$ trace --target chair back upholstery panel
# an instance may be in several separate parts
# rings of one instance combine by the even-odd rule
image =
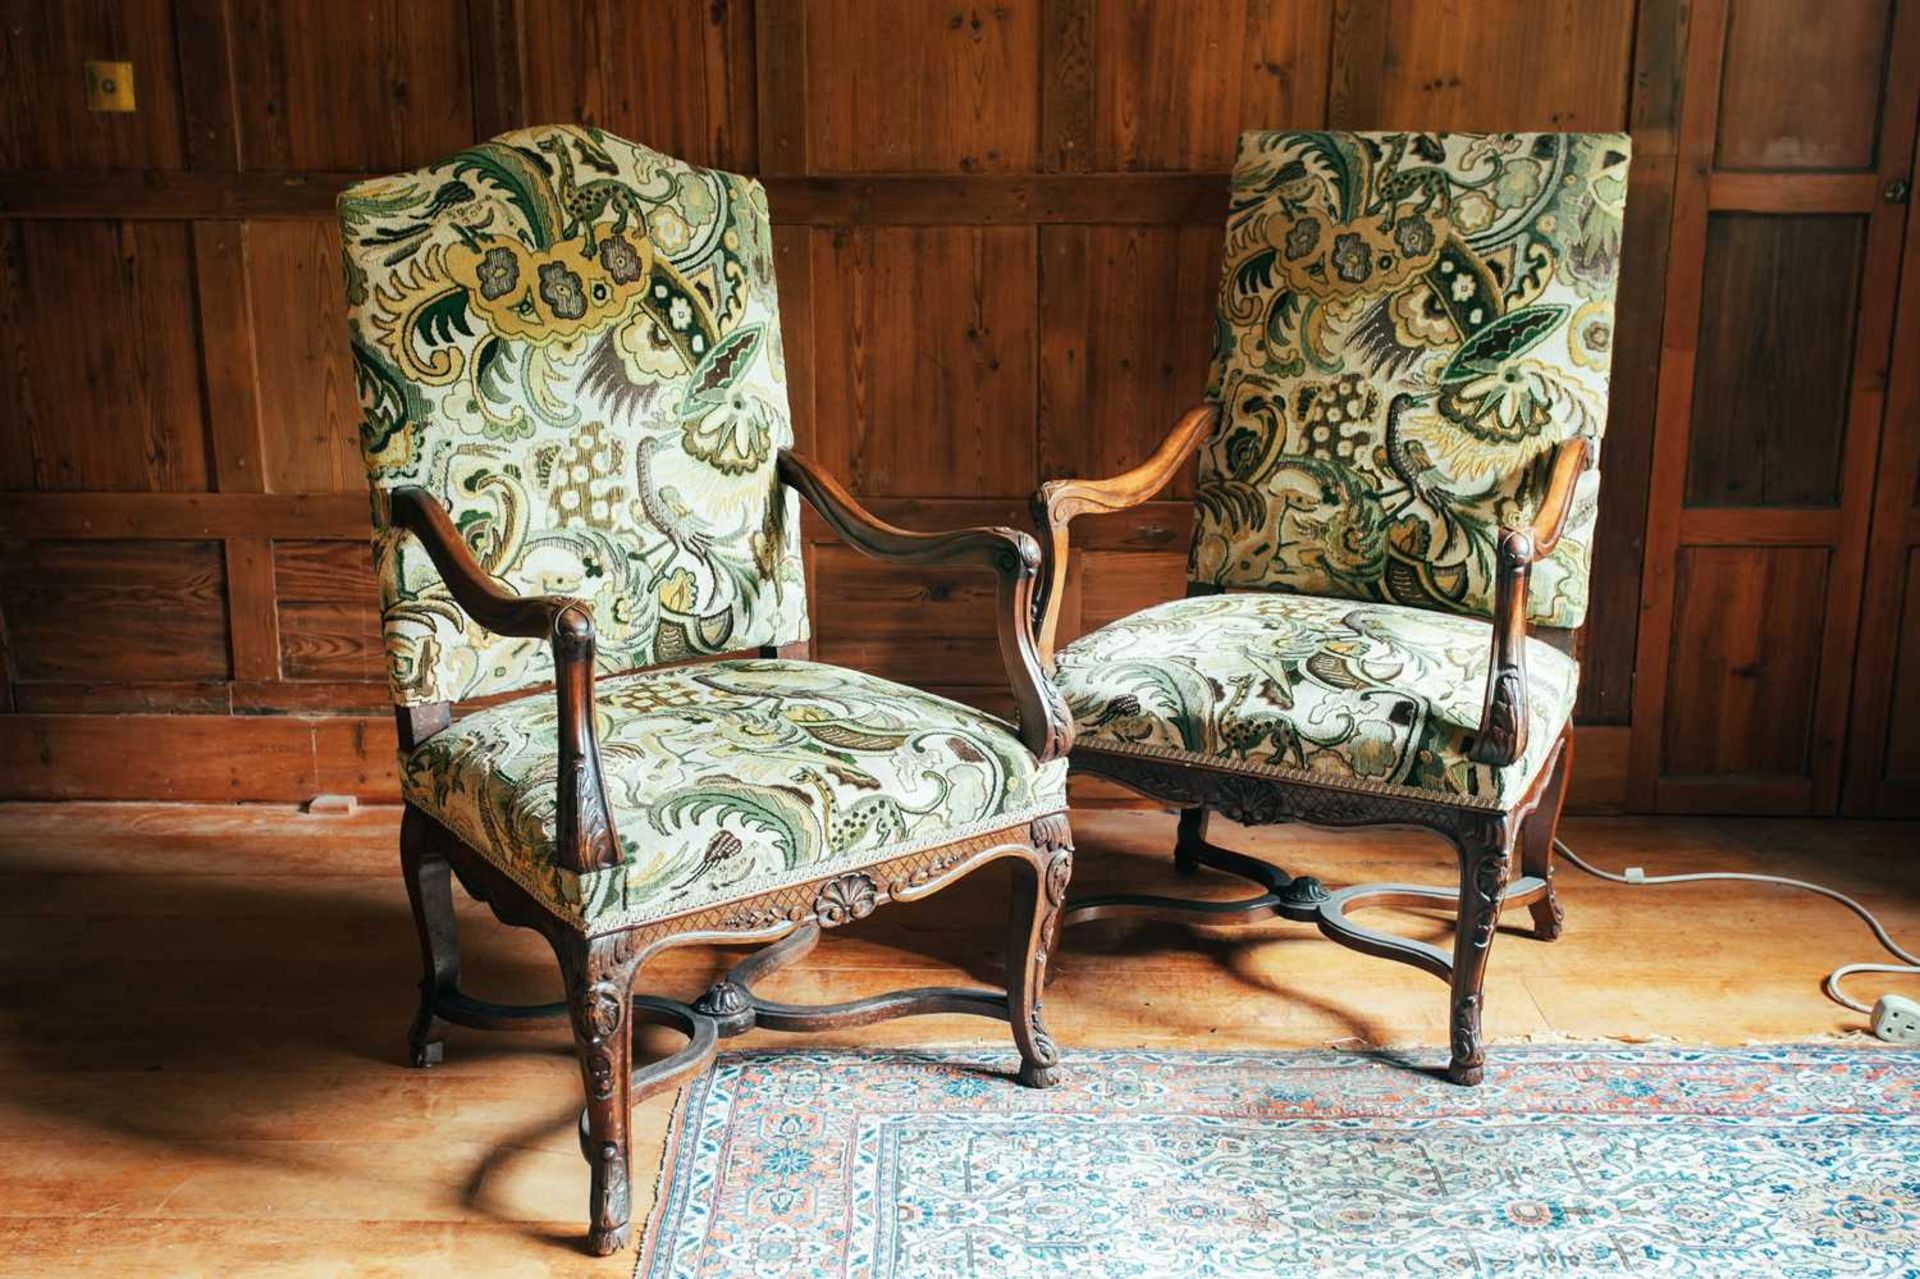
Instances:
[[[462,614],[416,540],[389,525],[387,495],[400,486],[422,486],[443,502],[481,565],[513,593],[574,595],[592,604],[602,666],[616,670],[806,638],[807,621],[796,496],[777,483],[775,453],[792,442],[765,192],[751,179],[695,167],[593,128],[547,127],[509,133],[418,171],[356,184],[339,201],[362,449],[370,480],[388,674],[396,703],[407,705],[510,692],[551,680],[553,666],[544,641],[492,636]]]
[[[1531,522],[1555,444],[1580,433],[1597,452],[1604,427],[1630,145],[1626,135],[1253,132],[1242,135],[1235,164],[1210,397],[1223,405],[1222,424],[1202,452],[1190,578],[1198,584],[1377,600],[1491,617],[1498,531]],[[1535,624],[1574,628],[1584,619],[1599,474],[1597,465],[1583,477],[1562,543],[1532,574],[1528,613]]]

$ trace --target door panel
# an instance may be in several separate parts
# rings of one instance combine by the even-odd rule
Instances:
[[[1920,87],[1920,5],[1831,4],[1810,24],[1803,6],[1780,0],[1704,0],[1693,8],[1682,113],[1634,700],[1629,804],[1666,810],[1831,813],[1839,802],[1885,399],[1907,209],[1886,197],[1888,184],[1908,179]]]
[[[1857,215],[1726,213],[1709,216],[1700,325],[1691,410],[1687,497],[1688,506],[1831,506],[1837,502],[1860,273],[1868,219]]]
[[[1889,0],[1854,0],[1821,6],[1818,20],[1810,23],[1807,0],[1740,0],[1731,6],[1727,27],[1715,163],[1719,170],[1860,170],[1873,168],[1886,68],[1892,4]]]

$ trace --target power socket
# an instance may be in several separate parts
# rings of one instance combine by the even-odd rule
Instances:
[[[1877,1000],[1872,1011],[1871,1028],[1875,1036],[1884,1041],[1903,1044],[1920,1044],[1920,1002],[1900,995],[1884,995]]]

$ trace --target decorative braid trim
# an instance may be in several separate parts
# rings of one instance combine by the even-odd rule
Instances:
[[[1109,755],[1129,755],[1157,759],[1223,773],[1256,776],[1319,789],[1371,794],[1471,810],[1502,812],[1509,806],[1496,797],[1478,797],[1428,790],[1396,783],[1356,778],[1346,779],[1292,766],[1232,759],[1149,744],[1118,744],[1081,742],[1074,749]],[[1558,737],[1559,728],[1549,735]]]
[[[460,839],[474,853],[519,886],[548,913],[587,936],[600,936],[695,914],[825,877],[865,870],[901,858],[988,835],[1016,832],[1024,839],[1033,822],[1066,812],[1063,800],[993,816],[888,847],[869,856],[845,860],[830,858],[780,873],[758,876],[713,898],[678,904],[666,911],[649,911],[644,905],[624,910],[606,912],[589,921],[567,903],[556,900],[551,876],[569,873],[550,866],[499,857],[483,835],[454,822],[418,797],[409,797],[411,802]],[[597,875],[624,874],[625,864],[591,873]]]
[[[650,912],[644,907],[604,914],[587,923],[572,915],[562,917],[593,935],[622,931],[640,924],[659,923],[828,877],[862,871],[908,856],[987,835],[1018,831],[1024,839],[1027,828],[1037,819],[1063,811],[1059,803],[998,815],[961,826],[947,828],[929,836],[891,846],[855,860],[841,861],[831,858],[779,874],[762,875],[744,882],[715,897],[679,906],[664,913]]]

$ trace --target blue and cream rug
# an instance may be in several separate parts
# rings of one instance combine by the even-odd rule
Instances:
[[[1475,1275],[1920,1276],[1920,1053],[1825,1046],[1710,1050],[1554,1046],[1496,1049],[1481,1089],[1459,1089],[1412,1068],[1434,1060],[1328,1052],[1248,1054],[1117,1051],[1070,1053],[1059,1087],[1033,1093],[995,1074],[1013,1062],[985,1052],[758,1052],[725,1055],[684,1094],[660,1216],[639,1268],[648,1277],[830,1276],[857,1279]]]

